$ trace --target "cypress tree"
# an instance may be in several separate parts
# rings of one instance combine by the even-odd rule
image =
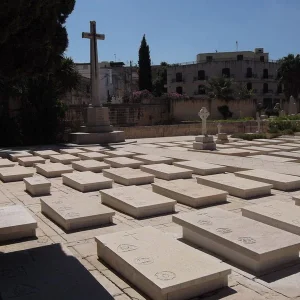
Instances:
[[[139,90],[147,90],[151,92],[152,92],[152,82],[151,63],[149,46],[144,35],[141,44],[139,51],[139,59],[138,63],[139,67]]]

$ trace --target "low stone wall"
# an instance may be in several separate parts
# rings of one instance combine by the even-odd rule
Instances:
[[[130,139],[144,138],[163,137],[193,135],[197,135],[201,134],[201,123],[192,123],[188,124],[168,125],[146,126],[120,127],[116,127],[117,130],[121,130],[125,132],[125,138]],[[226,122],[222,123],[223,126],[221,131],[229,134],[238,133],[255,133],[257,130],[257,121],[248,121],[246,122]],[[207,122],[207,128],[208,134],[217,134],[217,122]],[[268,128],[268,122],[262,122],[261,127],[261,132],[266,132]]]

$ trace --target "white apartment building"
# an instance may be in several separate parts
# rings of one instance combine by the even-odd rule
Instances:
[[[262,103],[267,107],[272,108],[277,102],[281,103],[284,98],[282,91],[282,86],[278,86],[278,75],[279,63],[276,61],[269,61],[269,53],[265,53],[263,48],[257,48],[253,51],[220,52],[210,53],[202,53],[197,55],[197,61],[192,63],[182,64],[174,66],[168,68],[168,92],[176,92],[182,94],[186,94],[191,97],[198,98],[203,98],[208,97],[206,93],[206,86],[209,79],[213,77],[217,77],[226,76],[234,79],[235,82],[246,85],[249,90],[252,89],[254,93],[253,98]]]

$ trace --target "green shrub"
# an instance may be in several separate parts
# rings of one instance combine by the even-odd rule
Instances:
[[[264,139],[266,138],[266,134],[254,133],[256,134],[239,133],[237,133],[230,136],[234,138],[239,138],[244,140],[248,140],[250,141],[256,139]]]
[[[225,120],[227,120],[227,119],[232,117],[233,113],[230,111],[228,106],[226,105],[222,105],[224,106],[218,106],[218,110]]]

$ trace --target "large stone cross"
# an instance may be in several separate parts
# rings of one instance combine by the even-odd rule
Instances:
[[[206,121],[210,114],[206,108],[204,107],[203,106],[198,114],[202,121],[202,135],[206,135],[207,133],[206,125]]]
[[[94,21],[90,21],[90,31],[89,33],[85,32],[82,33],[82,38],[85,38],[90,39],[90,57],[91,87],[91,102],[93,106],[102,106],[100,96],[100,75],[98,71],[98,59],[97,40],[105,40],[105,35],[103,34],[97,34],[96,29],[96,22]]]

